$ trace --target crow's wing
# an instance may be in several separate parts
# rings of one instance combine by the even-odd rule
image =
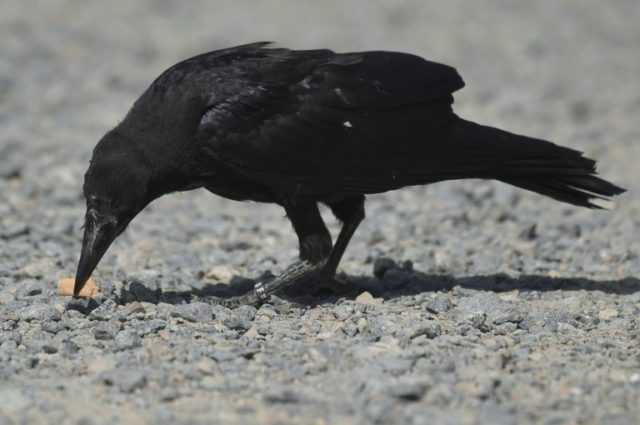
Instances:
[[[301,192],[315,193],[328,191],[373,193],[386,191],[411,184],[421,184],[453,178],[468,177],[463,165],[469,161],[463,145],[469,143],[470,156],[482,155],[472,143],[461,142],[455,133],[455,123],[461,120],[452,112],[452,92],[463,87],[464,83],[455,69],[408,54],[387,52],[373,52],[338,54],[328,51],[292,51],[281,49],[256,49],[260,52],[273,52],[259,57],[244,58],[235,65],[232,61],[225,71],[226,75],[236,74],[222,85],[212,87],[198,127],[198,137],[214,155],[247,176],[277,187],[290,186]]]

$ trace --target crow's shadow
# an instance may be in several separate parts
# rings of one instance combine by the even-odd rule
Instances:
[[[408,295],[439,291],[447,292],[458,286],[462,288],[483,291],[503,292],[512,290],[527,291],[574,291],[578,290],[597,291],[622,295],[640,292],[640,280],[631,276],[617,280],[598,281],[580,277],[553,277],[538,275],[523,275],[516,277],[500,274],[480,276],[455,277],[448,275],[426,274],[416,270],[406,270],[398,268],[387,271],[383,277],[339,274],[338,279],[344,282],[344,290],[340,293],[313,290],[315,284],[307,281],[296,282],[278,293],[278,296],[303,305],[312,306],[320,303],[335,302],[340,298],[353,299],[366,290],[375,297],[390,299]],[[236,276],[227,283],[205,284],[201,287],[183,291],[167,291],[149,288],[141,281],[128,281],[121,293],[118,302],[124,304],[136,301],[177,304],[199,300],[206,301],[214,297],[226,298],[240,295],[252,290],[257,281],[244,277]],[[262,278],[269,279],[269,275]]]

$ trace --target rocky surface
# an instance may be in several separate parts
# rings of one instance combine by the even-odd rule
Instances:
[[[121,1],[116,2],[35,1],[4,4],[0,18],[0,401],[0,424],[202,423],[341,424],[380,423],[416,424],[633,423],[640,417],[639,279],[640,143],[640,54],[640,10],[635,1],[463,2],[301,2]],[[629,189],[611,213],[578,209],[493,182],[452,182],[369,197],[366,218],[340,266],[349,291],[345,296],[290,296],[284,292],[260,307],[230,310],[207,303],[207,295],[243,292],[263,277],[281,272],[297,255],[296,239],[281,210],[273,206],[235,203],[198,191],[163,197],[141,214],[111,249],[95,273],[102,289],[98,299],[78,301],[55,295],[56,279],[73,275],[79,252],[84,203],[80,187],[93,145],[127,110],[135,98],[158,73],[180,59],[202,51],[267,38],[295,48],[331,47],[336,50],[391,49],[410,51],[456,66],[469,85],[456,96],[458,112],[467,118],[574,146],[599,160],[601,174]],[[327,214],[333,233],[339,227]]]

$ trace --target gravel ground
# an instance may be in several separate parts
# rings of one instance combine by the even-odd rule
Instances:
[[[57,0],[3,2],[0,24],[0,424],[200,423],[341,424],[388,423],[408,424],[637,423],[640,416],[639,282],[640,140],[640,54],[640,8],[637,1],[570,0],[469,2],[463,1],[323,2],[139,1],[86,2]],[[140,215],[110,250],[95,274],[103,289],[98,299],[78,302],[55,294],[56,279],[73,275],[79,253],[84,202],[80,184],[93,146],[159,72],[178,60],[203,51],[263,39],[298,48],[330,47],[336,50],[391,49],[410,51],[456,66],[469,85],[456,96],[458,112],[464,117],[582,149],[599,160],[601,174],[629,189],[611,213],[579,209],[489,181],[450,182],[369,197],[366,219],[346,254],[341,269],[350,289],[348,296],[293,297],[283,293],[258,309],[247,306],[233,311],[207,304],[206,295],[244,291],[265,274],[281,272],[297,255],[297,241],[281,209],[271,206],[235,203],[198,191],[161,198]]]

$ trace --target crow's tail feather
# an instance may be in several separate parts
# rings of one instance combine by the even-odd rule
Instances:
[[[599,199],[606,200],[613,196],[624,192],[625,190],[607,181],[592,175],[586,173],[582,175],[572,176],[560,175],[538,176],[534,177],[528,176],[515,177],[507,179],[499,179],[503,182],[544,195],[548,196],[557,200],[579,206],[598,209],[603,209],[603,206],[594,201]]]
[[[557,200],[579,206],[598,209],[603,209],[596,200],[609,200],[612,196],[624,193],[624,189],[596,176],[596,162],[590,158],[584,157],[582,152],[556,145],[550,142],[510,133],[498,129],[482,126],[485,137],[493,137],[499,141],[497,146],[500,159],[492,168],[491,177],[503,182],[553,198]]]

